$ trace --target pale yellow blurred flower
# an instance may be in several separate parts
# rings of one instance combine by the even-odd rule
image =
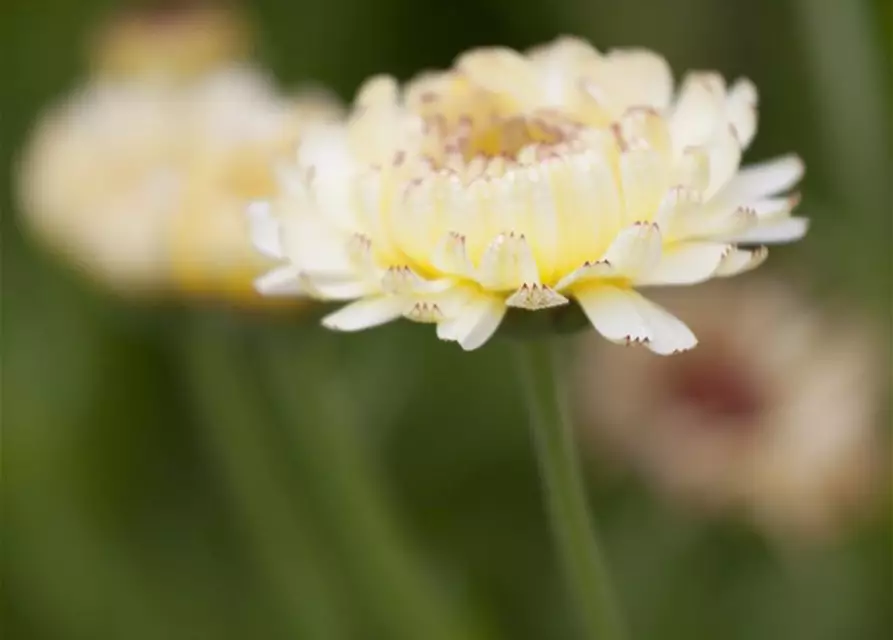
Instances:
[[[888,474],[883,473],[890,449],[882,434],[880,420],[889,386],[889,347],[879,329],[864,318],[821,311],[806,304],[799,294],[779,282],[759,279],[744,283],[709,284],[697,289],[667,291],[656,297],[691,326],[701,338],[699,349],[672,359],[658,359],[590,339],[581,343],[576,391],[581,435],[603,461],[634,468],[660,492],[705,512],[742,512],[771,535],[782,538],[823,540],[833,536],[868,509]]]
[[[248,67],[231,67],[207,74],[185,85],[139,79],[92,81],[40,119],[22,160],[20,190],[25,223],[41,239],[101,281],[123,292],[184,290],[191,293],[255,298],[251,280],[271,264],[252,249],[245,211],[251,200],[272,195],[274,162],[293,152],[302,129],[309,123],[337,118],[339,109],[326,95],[313,93],[293,98],[282,96],[263,73]]]
[[[342,109],[334,98],[320,90],[306,91],[294,96],[283,95],[263,71],[244,62],[250,46],[250,26],[240,12],[221,3],[157,0],[124,9],[96,29],[90,50],[91,75],[75,92],[40,117],[21,161],[20,192],[25,224],[43,241],[99,280],[123,292],[180,292],[259,302],[251,281],[273,264],[253,250],[245,212],[251,201],[275,194],[274,164],[293,154],[305,126],[339,119]]]
[[[252,27],[244,15],[229,5],[221,2],[194,0],[152,0],[129,6],[108,17],[92,34],[88,55],[92,75],[114,79],[126,79],[136,77],[152,77],[164,81],[188,81],[200,75],[248,58],[252,41]]]
[[[789,216],[798,199],[784,194],[802,177],[803,165],[794,155],[741,169],[738,164],[756,129],[756,88],[744,79],[728,87],[717,73],[689,74],[675,96],[669,68],[663,58],[643,50],[624,50],[601,54],[579,40],[564,38],[523,55],[507,49],[482,49],[463,54],[450,71],[423,74],[401,91],[392,78],[373,78],[361,88],[350,120],[306,135],[295,167],[284,173],[283,196],[255,218],[258,247],[286,263],[257,282],[265,294],[302,289],[324,298],[357,301],[327,317],[323,324],[337,330],[356,331],[402,317],[436,324],[438,336],[472,350],[489,340],[510,308],[531,311],[563,306],[575,300],[600,334],[615,342],[644,344],[657,353],[667,354],[692,348],[697,340],[684,324],[636,292],[637,286],[686,285],[751,269],[766,259],[765,243],[793,241],[806,233],[806,220]]]

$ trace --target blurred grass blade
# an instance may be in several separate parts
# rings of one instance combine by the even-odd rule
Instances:
[[[869,6],[863,2],[829,2],[819,3],[814,0],[796,0],[793,4],[799,18],[796,22],[802,34],[817,99],[815,105],[821,120],[823,135],[826,141],[825,159],[827,175],[835,177],[837,195],[844,198],[847,204],[862,209],[850,212],[850,216],[875,218],[874,214],[889,197],[889,139],[890,131],[889,78],[884,75],[882,46],[878,37],[880,31],[871,18]]]
[[[346,365],[337,352],[326,350],[327,338],[317,336],[313,345],[307,345],[313,353],[294,353],[282,348],[282,342],[267,345],[266,352],[272,388],[290,422],[289,429],[297,464],[314,476],[314,482],[351,574],[381,627],[384,637],[396,640],[472,640],[480,634],[469,627],[468,620],[458,615],[426,573],[424,567],[401,531],[383,489],[384,483],[361,439],[357,419],[363,408],[355,405],[354,397],[338,370]]]
[[[891,94],[889,61],[885,63],[879,28],[868,3],[855,1],[819,2],[812,0],[794,0],[793,5],[797,19],[795,23],[804,41],[804,60],[814,88],[813,104],[817,114],[822,147],[821,174],[828,182],[818,190],[826,189],[835,210],[821,217],[825,232],[816,236],[812,243],[820,256],[836,255],[829,275],[837,286],[881,301],[888,314],[892,271],[887,258],[885,268],[878,270],[877,256],[889,255],[891,195]],[[842,239],[857,247],[853,249],[840,243]]]
[[[280,606],[291,630],[290,637],[329,640],[346,639],[345,621],[333,605],[330,578],[320,560],[317,541],[307,526],[313,521],[288,491],[282,474],[278,473],[274,450],[264,442],[263,435],[271,418],[257,391],[257,377],[243,374],[245,368],[232,347],[232,337],[212,322],[194,325],[185,345],[186,367],[196,400],[202,412],[200,423],[206,444],[225,479],[237,516],[250,538],[260,566],[275,593],[281,596]]]

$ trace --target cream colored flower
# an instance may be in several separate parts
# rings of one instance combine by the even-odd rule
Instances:
[[[95,80],[41,118],[22,161],[20,188],[25,221],[40,239],[62,252],[101,281],[123,291],[182,289],[193,293],[254,296],[252,280],[271,265],[253,250],[244,210],[250,200],[270,196],[275,188],[272,163],[292,150],[305,124],[337,118],[339,110],[324,96],[313,94],[293,99],[281,96],[262,73],[247,67],[234,67],[207,74],[189,83],[169,83],[142,78],[127,80]]]
[[[823,539],[835,533],[867,506],[878,489],[890,448],[881,442],[879,420],[888,386],[889,365],[884,360],[889,349],[864,319],[834,316],[809,307],[789,288],[777,282],[756,280],[745,283],[708,284],[700,288],[665,292],[658,298],[687,321],[702,339],[699,349],[672,359],[656,359],[589,339],[581,350],[576,390],[582,437],[593,444],[595,453],[634,468],[664,494],[709,512],[743,512],[771,535]]]
[[[540,310],[577,302],[596,329],[611,341],[643,344],[663,355],[692,348],[697,340],[684,324],[636,292],[640,286],[691,284],[752,269],[766,258],[764,243],[791,241],[806,233],[806,220],[789,216],[797,197],[784,195],[801,177],[804,165],[792,155],[740,170],[739,162],[756,129],[756,89],[746,80],[728,87],[715,73],[689,74],[676,95],[667,64],[652,52],[633,50],[599,54],[582,41],[562,39],[524,55],[505,49],[480,49],[461,56],[450,71],[424,74],[400,91],[392,79],[375,77],[361,89],[353,114],[345,123],[318,131],[304,140],[295,167],[282,173],[287,195],[256,215],[258,246],[285,264],[257,283],[262,293],[301,288],[328,299],[358,300],[324,319],[326,327],[354,331],[402,317],[436,324],[438,336],[472,350],[482,345],[497,329],[508,309]]]
[[[135,6],[131,5],[109,17],[92,35],[89,51],[89,62],[93,75],[114,79],[153,78],[165,81],[191,81],[202,74],[248,59],[252,41],[250,24],[241,13],[218,2],[208,2],[200,0],[151,0]]]

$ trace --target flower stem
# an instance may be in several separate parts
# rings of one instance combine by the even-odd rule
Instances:
[[[532,433],[552,530],[570,592],[577,606],[586,638],[594,640],[621,640],[625,635],[620,615],[611,586],[608,571],[589,511],[574,441],[561,391],[560,364],[550,342],[543,340],[529,340],[517,344],[519,368],[529,409]]]

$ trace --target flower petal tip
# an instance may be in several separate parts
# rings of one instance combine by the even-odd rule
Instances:
[[[540,310],[564,305],[569,302],[568,298],[558,293],[553,289],[547,286],[536,283],[525,283],[506,299],[506,305],[510,307],[520,308],[528,310]]]

